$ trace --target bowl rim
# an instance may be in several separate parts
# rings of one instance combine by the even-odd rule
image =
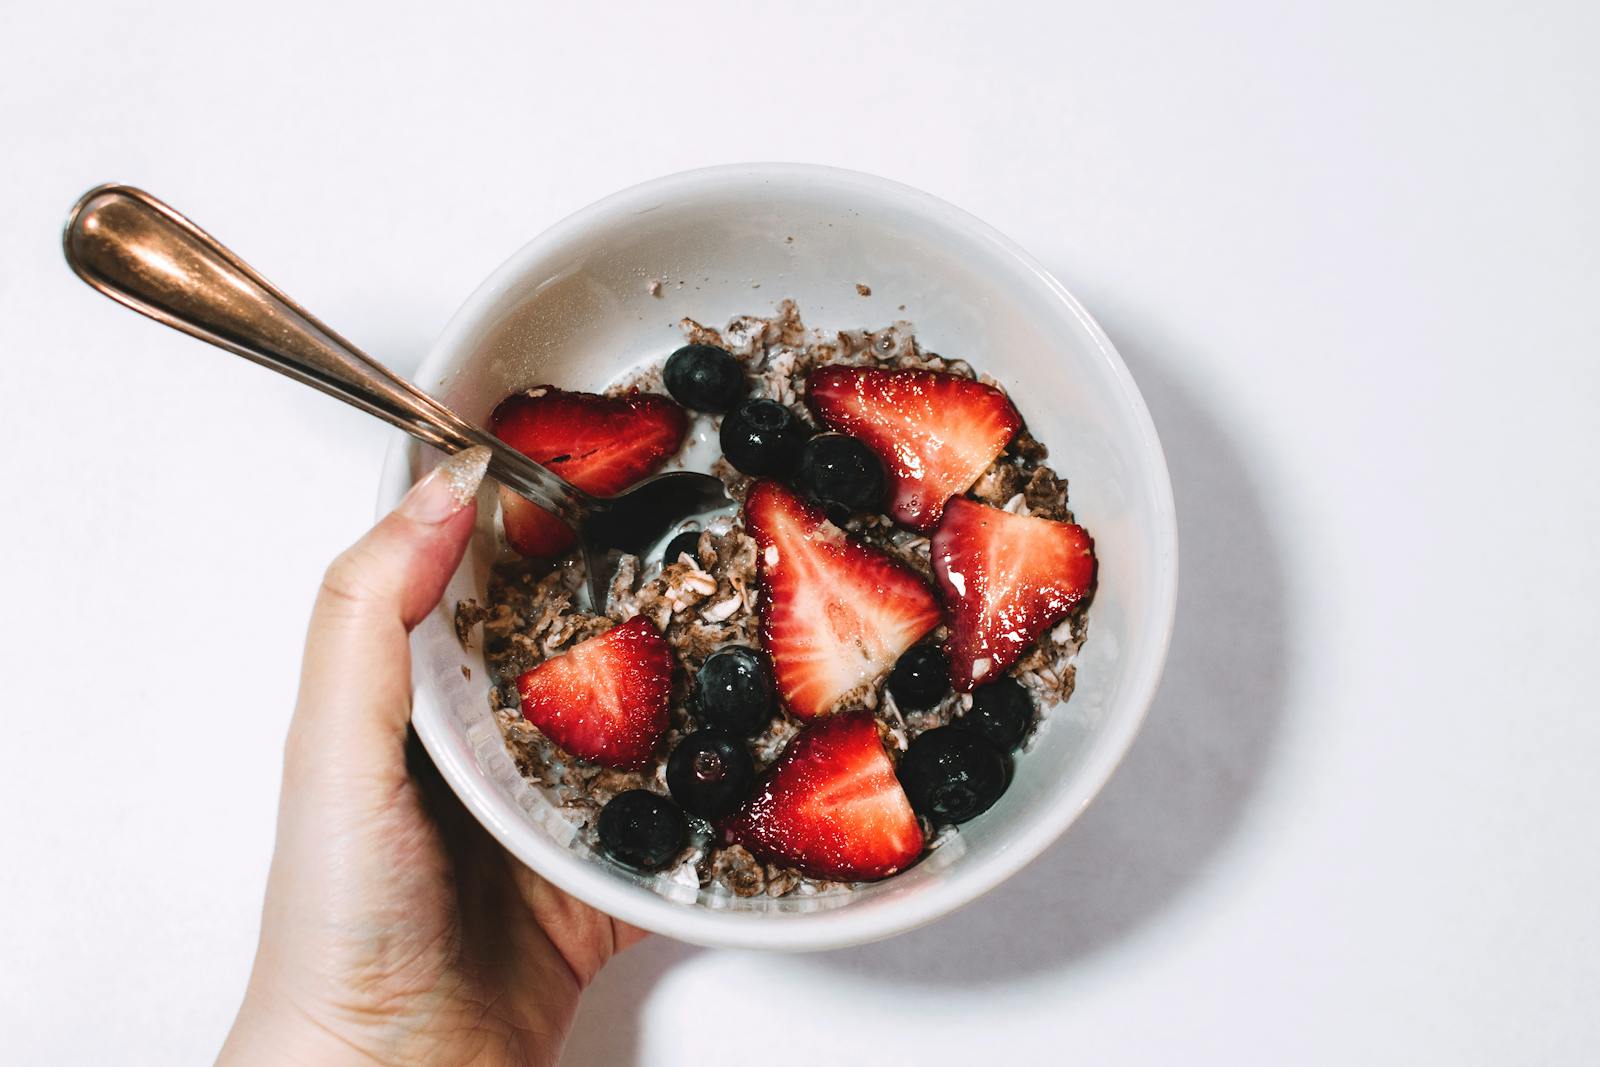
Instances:
[[[804,163],[733,163],[674,173],[625,188],[576,211],[526,242],[478,285],[441,331],[413,378],[419,383],[439,380],[442,365],[536,260],[567,240],[600,223],[638,213],[673,195],[761,183],[827,184],[895,199],[966,238],[993,246],[1047,288],[1082,326],[1116,385],[1136,429],[1135,445],[1153,476],[1158,551],[1153,624],[1155,646],[1130,682],[1120,703],[1129,709],[1107,725],[1108,732],[1075,777],[1001,850],[957,876],[907,897],[872,906],[828,909],[794,915],[774,916],[688,905],[627,884],[527,823],[525,815],[504,795],[475,787],[480,772],[446,736],[448,715],[416,674],[413,679],[412,723],[439,770],[466,807],[511,854],[554,885],[606,913],[641,928],[705,946],[787,950],[818,950],[871,942],[925,925],[976,900],[1032,862],[1064,833],[1100,791],[1125,756],[1144,721],[1159,686],[1174,628],[1178,575],[1178,535],[1170,474],[1160,440],[1145,402],[1114,345],[1086,309],[1028,252],[977,217],[935,196],[899,182],[856,171]],[[378,495],[378,514],[389,512],[409,487],[411,458],[419,443],[395,430],[386,454]]]

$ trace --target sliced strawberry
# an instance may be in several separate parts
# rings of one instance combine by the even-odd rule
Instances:
[[[645,617],[638,616],[527,671],[517,681],[524,717],[569,754],[614,768],[640,769],[649,764],[656,746],[667,727],[673,660],[668,644]]]
[[[687,413],[667,396],[637,393],[618,397],[567,391],[545,386],[507,397],[492,413],[489,427],[496,436],[587,492],[602,496],[618,493],[660,468],[681,445],[687,430]],[[576,543],[571,530],[553,515],[504,488],[500,494],[506,537],[515,550],[528,557],[554,558]]]
[[[834,365],[815,370],[808,376],[808,403],[826,427],[861,438],[883,461],[893,483],[890,514],[897,522],[925,533],[937,526],[948,498],[966,491],[1005,448],[1021,426],[1021,418],[1003,391],[970,379],[939,372],[840,366]]]
[[[880,739],[872,714],[864,711],[838,715],[811,724],[795,737],[765,774],[742,807],[719,824],[725,840],[742,845],[763,860],[794,867],[810,877],[844,881],[869,881],[884,878],[905,868],[920,855],[924,842],[922,831]]]
[[[1047,630],[1072,612],[1090,591],[1096,567],[1092,540],[1081,526],[1037,517],[1018,515],[962,498],[950,500],[942,522],[930,541],[933,568],[943,596],[950,609],[950,637],[946,645],[954,688],[962,693],[1001,676]]]
[[[764,479],[751,488],[744,505],[745,525],[758,546],[758,575],[762,590],[762,638],[773,664],[780,693],[792,713],[806,720],[835,711],[844,696],[888,672],[902,653],[940,623],[941,614],[930,588],[915,574],[879,551],[859,544],[785,486]]]

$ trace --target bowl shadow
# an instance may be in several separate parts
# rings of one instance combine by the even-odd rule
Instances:
[[[1145,346],[1131,329],[1118,344],[1134,372],[1162,437],[1177,497],[1181,564],[1176,626],[1161,689],[1127,758],[1089,809],[1044,855],[981,901],[919,930],[876,944],[803,957],[808,964],[892,978],[912,985],[970,985],[1070,966],[1133,934],[1180,898],[1204,873],[1240,823],[1267,769],[1282,716],[1291,643],[1283,566],[1260,487],[1221,419],[1205,408],[1182,382],[1170,350]]]
[[[619,1067],[650,1062],[642,1046],[642,1009],[652,989],[670,969],[703,950],[698,947],[653,935],[606,966],[585,993],[559,1062],[576,1067],[605,1064]]]

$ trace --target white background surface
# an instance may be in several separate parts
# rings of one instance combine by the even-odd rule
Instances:
[[[304,619],[321,567],[368,524],[386,430],[329,400],[120,310],[73,280],[58,254],[58,224],[75,196],[100,180],[133,181],[172,201],[369,351],[408,370],[476,282],[528,237],[590,199],[650,176],[718,161],[785,158],[850,166],[914,183],[974,211],[1036,252],[1100,318],[1141,383],[1169,452],[1180,514],[1184,580],[1168,677],[1143,736],[1100,800],[1050,854],[986,900],[926,930],[864,949],[794,959],[648,944],[613,964],[589,995],[567,1054],[569,1064],[843,1063],[1590,1063],[1600,1047],[1600,623],[1599,82],[1594,4],[1415,3],[814,4],[809,14],[680,1],[643,6],[518,4],[516,12],[442,15],[447,5],[6,4],[0,11],[0,421],[10,458],[1,560],[4,734],[0,764],[0,1060],[22,1064],[195,1063],[211,1057],[230,1022],[251,957]]]

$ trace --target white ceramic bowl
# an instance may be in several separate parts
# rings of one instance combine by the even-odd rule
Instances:
[[[1001,381],[1069,484],[1073,511],[1096,539],[1100,575],[1072,700],[1050,711],[1037,745],[1018,759],[1015,779],[999,803],[919,865],[882,883],[833,896],[740,899],[656,878],[630,876],[583,853],[551,804],[516,773],[488,707],[488,677],[478,648],[464,654],[452,630],[451,609],[461,597],[481,597],[494,548],[492,491],[481,496],[479,535],[441,605],[414,633],[415,727],[433,758],[464,803],[510,852],[548,880],[604,911],[652,931],[703,945],[780,949],[818,949],[871,941],[926,923],[973,900],[1034,859],[1072,823],[1122,759],[1155,693],[1168,645],[1176,596],[1176,530],[1169,475],[1149,414],[1121,359],[1095,322],[1036,261],[976,218],[912,188],[857,173],[800,165],[733,165],[673,175],[623,191],[574,214],[525,246],[478,288],[445,330],[415,379],[469,418],[483,421],[503,395],[539,382],[592,390],[681,344],[676,322],[685,315],[719,327],[738,313],[770,313],[781,298],[795,298],[809,327],[853,328],[909,319],[927,349],[969,360]],[[386,511],[439,457],[400,436],[385,465],[380,504]]]

